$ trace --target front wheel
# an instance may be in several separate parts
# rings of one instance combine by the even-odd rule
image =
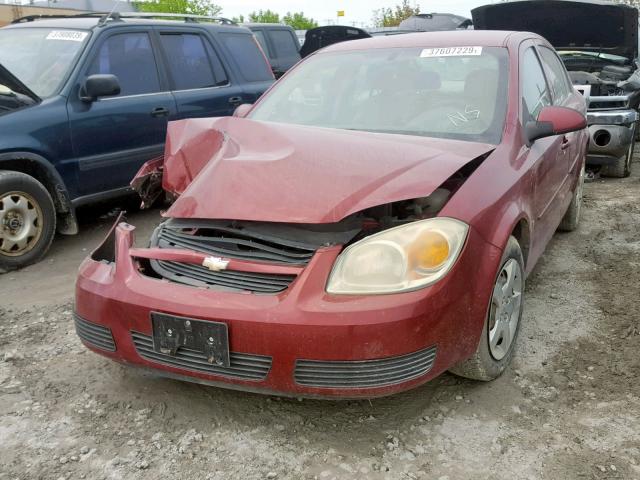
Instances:
[[[19,172],[7,171],[0,171],[0,269],[11,270],[23,267],[38,261],[46,254],[54,237],[56,221],[56,214],[53,202],[49,193],[43,185],[31,176]]]
[[[524,273],[524,263],[521,248],[515,237],[511,236],[504,251],[499,272],[495,281],[488,313],[476,351],[469,359],[449,370],[459,376],[476,380],[487,381],[493,380],[502,374],[512,359],[523,310],[523,299],[525,282]]]

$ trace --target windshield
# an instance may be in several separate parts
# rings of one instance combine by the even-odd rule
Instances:
[[[86,41],[89,35],[87,31],[41,28],[7,28],[0,30],[0,63],[31,90],[41,98],[46,98],[56,93],[69,72]]]
[[[503,128],[506,108],[508,57],[506,49],[494,47],[451,47],[447,48],[399,48],[320,53],[306,60],[276,84],[271,93],[257,104],[249,117],[256,120],[365,131],[449,138],[499,144]]]

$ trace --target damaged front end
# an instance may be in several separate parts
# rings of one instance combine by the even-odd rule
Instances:
[[[166,158],[146,163],[131,184],[149,206],[163,190],[176,200],[164,215],[169,218],[154,231],[149,249],[134,249],[131,254],[141,275],[190,286],[225,291],[264,294],[277,294],[285,291],[305,270],[314,257],[326,258],[325,281],[339,253],[350,246],[367,238],[404,225],[435,218],[452,196],[494,149],[490,145],[455,142],[456,154],[437,149],[434,145],[450,146],[449,141],[417,139],[414,150],[409,144],[403,159],[397,155],[395,142],[390,144],[382,137],[351,132],[333,133],[315,132],[315,136],[332,135],[323,157],[307,158],[316,154],[306,146],[308,132],[301,127],[264,125],[243,119],[192,120],[170,125]],[[319,183],[319,172],[336,168],[341,168],[343,182],[337,179],[330,180],[323,186],[310,184],[310,178]],[[354,158],[351,163],[337,162],[345,148],[342,142],[349,142]],[[368,159],[372,153],[393,159],[386,165]],[[354,146],[361,142],[368,154],[356,156]],[[281,201],[284,196],[296,197],[293,207]],[[206,150],[199,147],[206,137],[213,148]],[[429,174],[412,172],[429,167]],[[269,139],[258,144],[256,139]]]

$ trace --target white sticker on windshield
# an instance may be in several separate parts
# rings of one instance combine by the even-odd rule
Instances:
[[[52,31],[47,35],[46,40],[58,40],[71,41],[82,42],[86,38],[88,34],[87,32],[77,31],[64,30],[62,31]]]
[[[439,57],[462,56],[478,56],[482,54],[482,46],[461,46],[459,47],[447,47],[427,48],[422,50],[420,57]]]

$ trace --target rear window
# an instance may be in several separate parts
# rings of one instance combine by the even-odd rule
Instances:
[[[167,56],[169,66],[175,89],[180,90],[211,87],[227,83],[226,75],[217,68],[220,62],[214,52],[210,51],[202,37],[196,34],[161,34],[161,41]]]
[[[231,54],[243,77],[249,82],[273,80],[273,75],[262,53],[259,49],[253,35],[230,33],[219,34],[220,39]]]

